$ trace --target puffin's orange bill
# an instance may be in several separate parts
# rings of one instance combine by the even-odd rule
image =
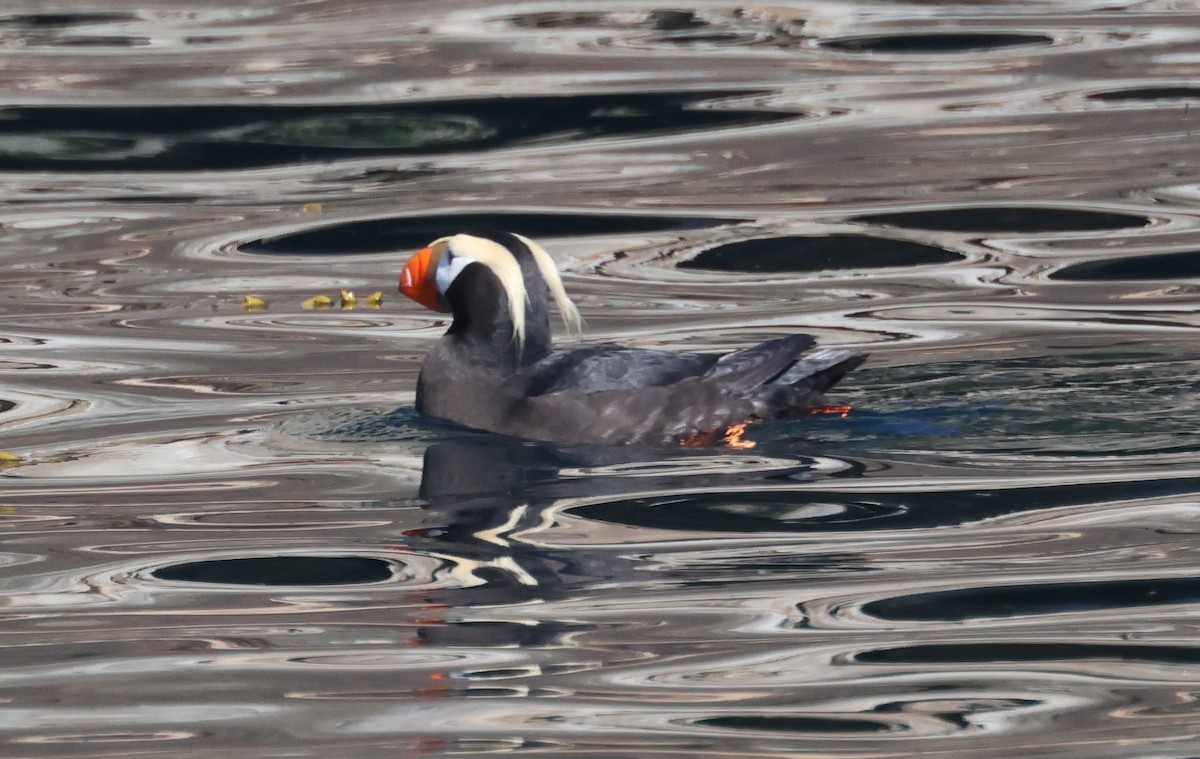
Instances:
[[[434,260],[432,250],[427,247],[419,250],[410,258],[399,276],[399,291],[404,295],[431,310],[442,312],[449,311],[444,300],[438,292],[431,268]]]

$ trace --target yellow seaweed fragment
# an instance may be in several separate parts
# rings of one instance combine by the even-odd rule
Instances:
[[[302,307],[307,310],[322,309],[332,307],[333,301],[328,295],[320,294],[309,298],[302,302]]]
[[[269,303],[264,299],[255,295],[245,295],[242,300],[242,306],[245,311],[258,311],[265,310]]]
[[[323,207],[321,203],[317,202],[311,202],[303,204],[302,211],[307,214],[318,214],[323,211]]]
[[[339,307],[343,310],[352,310],[361,303],[367,307],[377,309],[381,307],[383,296],[383,292],[377,292],[360,299],[352,291],[342,289],[335,298],[325,294],[318,294],[304,300],[301,304],[302,308],[309,310],[329,309],[335,306]]]
[[[14,454],[3,451],[0,451],[0,470],[18,465],[21,461],[20,457]]]

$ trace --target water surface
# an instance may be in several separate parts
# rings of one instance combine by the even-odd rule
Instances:
[[[506,755],[603,757],[762,756],[1188,757],[1197,755],[1200,636],[1198,378],[1200,13],[1183,3],[830,3],[760,6],[531,3],[213,2],[93,10],[56,5],[0,13],[6,100],[0,108],[0,449],[20,457],[0,470],[0,680],[0,753],[13,756],[331,757]],[[689,350],[724,350],[799,330],[872,355],[834,394],[854,411],[752,427],[748,451],[566,448],[501,439],[419,419],[411,407],[419,362],[447,323],[392,294],[407,249],[482,222],[534,236],[556,257],[587,322],[585,340]],[[319,293],[334,295],[334,308],[304,308]],[[360,296],[353,308],[335,305],[341,289]]]

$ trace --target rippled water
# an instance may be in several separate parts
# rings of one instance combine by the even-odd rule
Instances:
[[[0,753],[6,756],[375,757],[383,755],[1173,757],[1200,756],[1200,444],[1196,435],[1200,358],[1200,9],[1188,2],[820,2],[798,5],[357,2],[21,4],[0,11],[5,101],[0,113],[0,449],[20,458],[0,471]],[[529,445],[425,422],[411,410],[417,368],[446,321],[392,295],[405,249],[482,221],[534,236],[558,257],[595,341],[716,351],[796,330],[873,355],[835,394],[853,413],[755,426],[752,450],[633,451]],[[333,296],[333,308],[303,307],[317,293]]]

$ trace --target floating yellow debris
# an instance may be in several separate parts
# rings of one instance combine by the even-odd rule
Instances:
[[[17,465],[22,462],[19,456],[4,451],[0,451],[0,469],[9,468]]]
[[[318,214],[323,211],[323,207],[321,203],[317,202],[308,202],[302,208],[303,212],[309,214]]]
[[[268,304],[266,300],[258,296],[252,295],[244,295],[242,302],[242,307],[248,311],[258,311],[267,309]]]
[[[339,294],[339,304],[341,308],[346,310],[353,309],[357,301],[357,300],[353,292],[346,290],[341,290]]]
[[[320,294],[309,298],[302,302],[302,307],[307,310],[324,309],[331,307],[333,303],[332,299],[329,295]]]
[[[366,297],[365,301],[367,306],[374,309],[377,309],[381,308],[383,297],[382,291],[378,291]]]

